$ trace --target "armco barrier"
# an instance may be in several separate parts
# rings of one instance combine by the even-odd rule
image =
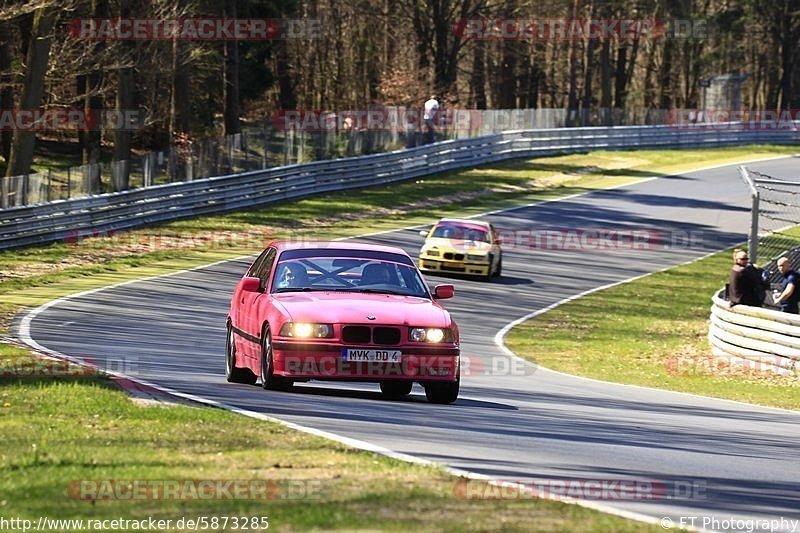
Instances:
[[[749,143],[791,143],[800,140],[797,130],[747,130],[735,127],[722,127],[718,124],[713,127],[636,126],[546,129],[514,131],[481,137],[454,140],[403,150],[366,156],[288,166],[233,175],[163,185],[29,206],[0,210],[0,249],[64,240],[77,232],[107,232],[194,216],[221,212],[315,194],[384,184],[508,159],[603,149],[722,146]]]
[[[800,371],[800,316],[769,309],[739,305],[729,308],[729,302],[723,299],[721,291],[712,297],[712,305],[708,338],[712,347],[712,353],[717,356],[722,356],[735,360],[744,360],[757,364],[759,368],[772,370],[776,372],[796,374]]]

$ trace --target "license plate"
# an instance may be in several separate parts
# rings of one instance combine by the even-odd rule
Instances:
[[[398,350],[382,350],[366,349],[344,348],[342,351],[342,360],[353,362],[378,362],[397,363],[401,362],[402,351]]]

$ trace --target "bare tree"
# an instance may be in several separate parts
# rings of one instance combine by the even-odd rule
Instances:
[[[240,128],[239,71],[239,53],[237,40],[231,39],[224,42],[224,131],[226,135],[238,133],[242,130]],[[236,0],[225,0],[224,9],[224,15],[228,18],[237,18]]]
[[[50,5],[46,5],[36,10],[29,34],[21,32],[22,39],[28,42],[25,66],[25,72],[20,99],[19,109],[26,110],[38,110],[42,104],[42,100],[52,38],[52,34],[58,15],[57,9]],[[14,131],[6,173],[6,177],[29,173],[34,154],[36,137],[34,131],[18,129]]]
[[[12,42],[11,25],[7,20],[0,20],[0,110],[4,111],[13,109],[13,85],[11,55]],[[0,129],[0,155],[4,160],[8,161],[10,153],[12,134],[10,130],[4,129]]]

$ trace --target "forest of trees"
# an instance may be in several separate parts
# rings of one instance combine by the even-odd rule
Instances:
[[[100,127],[69,134],[84,163],[97,162],[104,150],[117,162],[131,158],[132,150],[164,147],[179,140],[239,132],[243,122],[263,120],[280,110],[303,109],[325,110],[362,109],[375,105],[418,105],[434,92],[450,106],[475,109],[550,108],[641,116],[649,109],[683,109],[701,107],[701,80],[729,72],[748,75],[741,89],[744,109],[794,109],[800,107],[800,0],[219,0],[35,0],[0,3],[0,110],[71,108],[90,110],[144,110],[147,122],[139,129]],[[87,39],[73,33],[76,19],[171,19],[202,18],[275,19],[283,35],[263,40]],[[597,38],[481,39],[464,31],[464,22],[486,19],[655,19],[663,22],[661,33],[633,40],[604,34]],[[37,132],[0,127],[0,167],[8,177],[28,172],[36,149]],[[292,35],[289,21],[310,21],[305,30]]]

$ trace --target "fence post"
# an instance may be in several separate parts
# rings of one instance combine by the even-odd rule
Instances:
[[[143,158],[143,187],[147,187],[152,184],[154,161],[152,153],[147,153]]]
[[[25,174],[24,179],[22,185],[22,199],[20,205],[24,206],[28,204],[28,196],[29,190],[30,174]]]
[[[759,206],[759,192],[754,183],[747,170],[743,165],[738,167],[740,176],[750,189],[751,197],[751,222],[750,233],[748,239],[748,254],[752,263],[757,263],[758,253],[757,247],[758,245],[758,228]]]
[[[262,144],[263,148],[261,170],[266,169],[266,165],[268,148],[266,121],[262,121]]]
[[[52,173],[50,168],[48,168],[47,187],[46,201],[49,202],[51,201]]]
[[[194,178],[194,171],[195,149],[195,142],[188,142],[186,162],[185,173],[185,179],[188,181],[192,181]]]

